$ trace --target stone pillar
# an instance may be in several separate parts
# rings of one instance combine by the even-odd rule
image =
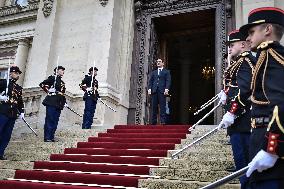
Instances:
[[[5,0],[0,0],[0,9],[2,6],[3,8],[5,4]]]
[[[15,64],[19,67],[22,72],[18,81],[18,84],[22,86],[23,86],[23,84],[25,72],[29,50],[29,40],[25,39],[20,39],[18,45],[17,51],[15,59]]]
[[[236,29],[238,29],[245,23],[247,23],[247,18],[244,18],[243,11],[243,1],[241,0],[236,0],[235,3],[235,19],[236,17],[235,21]]]

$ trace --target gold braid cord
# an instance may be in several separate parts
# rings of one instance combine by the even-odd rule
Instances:
[[[255,93],[256,82],[259,70],[260,70],[261,66],[262,66],[265,59],[266,57],[266,64],[265,69],[263,75],[263,79],[262,84],[264,84],[264,78],[267,65],[268,61],[268,52],[266,50],[262,50],[259,57],[253,73],[251,84],[252,93],[251,100],[253,103],[262,105],[266,105],[270,103],[268,99],[267,98],[266,94],[264,90],[264,85],[262,85],[262,89],[267,100],[268,101],[262,101],[256,100],[254,95]]]
[[[271,127],[274,122],[276,122],[277,125],[281,132],[284,133],[284,129],[280,121],[279,115],[278,111],[279,113],[279,109],[277,105],[276,107],[275,105],[272,118],[268,126],[267,131],[270,131]]]
[[[253,103],[263,105],[269,104],[270,102],[266,94],[264,86],[265,78],[265,74],[267,69],[268,63],[269,54],[271,55],[273,59],[274,59],[279,63],[284,66],[284,60],[283,56],[282,56],[273,49],[271,48],[267,49],[269,50],[262,50],[262,51],[258,59],[257,63],[253,72],[252,81],[251,83],[252,95],[251,99]],[[259,71],[264,62],[265,58],[266,60],[264,70],[262,78],[262,86],[263,94],[264,94],[267,101],[262,101],[256,100],[254,95],[255,91],[256,81],[258,74]]]
[[[284,66],[284,60],[283,56],[282,56],[273,49],[269,49],[268,51],[275,60],[279,63]]]

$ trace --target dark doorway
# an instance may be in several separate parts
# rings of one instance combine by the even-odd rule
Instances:
[[[193,124],[203,116],[206,110],[198,116],[193,116],[194,111],[202,104],[212,97],[214,96],[215,86],[215,76],[209,71],[214,69],[215,63],[215,9],[206,10],[156,18],[154,20],[155,27],[157,31],[158,39],[158,56],[164,59],[166,63],[166,67],[171,71],[172,78],[171,97],[170,107],[171,111],[170,118],[170,124]],[[201,124],[214,124],[214,116],[212,115]]]

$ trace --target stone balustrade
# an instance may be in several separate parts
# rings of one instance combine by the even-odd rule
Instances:
[[[26,117],[36,116],[37,118],[39,111],[41,102],[41,98],[44,93],[39,86],[34,88],[25,88],[23,91],[23,98],[25,110],[25,113]]]

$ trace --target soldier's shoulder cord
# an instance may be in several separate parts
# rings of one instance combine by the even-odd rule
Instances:
[[[258,47],[259,50],[261,50],[260,54],[257,61],[256,65],[254,69],[252,78],[251,82],[251,86],[252,92],[251,101],[256,104],[262,105],[266,105],[270,104],[270,102],[268,98],[264,89],[264,80],[262,79],[262,91],[265,97],[265,100],[259,100],[255,99],[255,93],[257,76],[259,75],[260,70],[265,60],[265,67],[266,68],[268,64],[268,51],[266,47],[267,47],[266,45],[262,45],[262,48],[260,48]],[[266,69],[265,68],[264,70],[262,74],[262,78],[265,78],[264,76],[266,71]]]

